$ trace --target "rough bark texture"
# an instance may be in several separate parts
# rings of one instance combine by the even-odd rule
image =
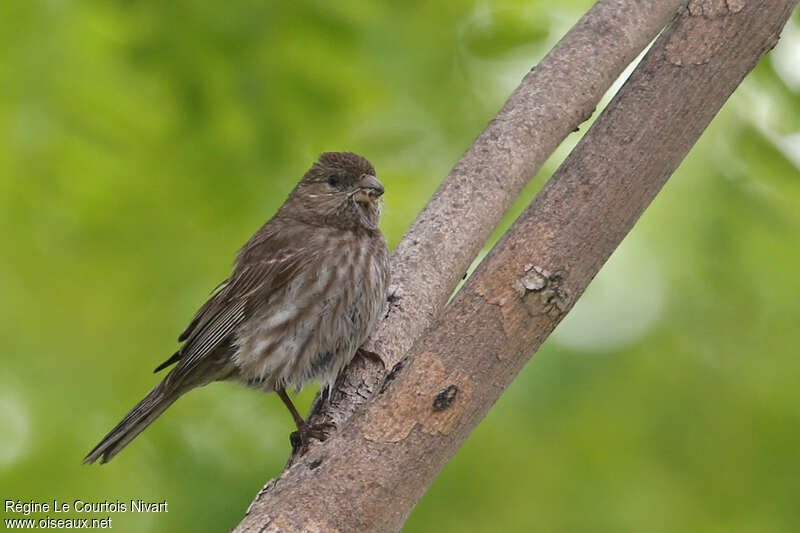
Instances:
[[[312,422],[334,422],[339,428],[380,386],[388,370],[393,368],[438,314],[494,229],[525,186],[564,138],[590,117],[601,97],[623,70],[646,46],[685,0],[601,0],[578,22],[536,67],[529,72],[498,114],[487,126],[455,166],[392,253],[392,283],[397,289],[386,316],[364,348],[380,357],[371,359],[357,358],[342,375],[327,402],[315,401],[310,418]]]
[[[330,440],[313,448],[263,489],[238,531],[398,531],[418,499],[531,356],[573,304],[666,181],[730,94],[763,54],[772,47],[797,0],[694,0],[683,8],[590,131],[482,264],[432,328],[402,358],[404,339],[386,338],[376,347],[385,360],[401,359],[379,386],[366,389],[370,404],[359,410]],[[476,199],[509,177],[493,168],[520,168],[506,161],[529,159],[514,150],[530,150],[530,146],[497,144],[490,135],[469,166],[456,166],[456,183]],[[419,256],[404,249],[403,280],[422,270],[423,278],[453,267],[454,263],[438,264],[433,250]],[[447,239],[458,238],[457,250],[470,247],[462,236],[444,232],[429,244],[418,236],[418,250],[448,246]],[[431,318],[442,299],[438,294],[421,310]],[[403,314],[417,313],[402,297]],[[451,283],[438,278],[433,288]],[[493,126],[517,128],[512,122]]]

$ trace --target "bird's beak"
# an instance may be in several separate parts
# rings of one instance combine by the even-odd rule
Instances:
[[[356,184],[357,190],[354,197],[356,202],[364,204],[370,203],[380,197],[385,191],[383,185],[379,182],[375,176],[369,175],[362,175],[358,182]]]

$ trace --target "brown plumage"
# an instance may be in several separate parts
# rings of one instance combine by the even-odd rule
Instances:
[[[175,354],[157,367],[156,371],[178,363],[154,389],[86,456],[84,462],[107,462],[185,392],[214,381],[233,380],[267,392],[277,391],[293,415],[303,444],[310,438],[324,438],[323,428],[308,426],[298,414],[285,392],[288,387],[298,389],[311,379],[318,379],[323,386],[330,386],[376,325],[385,301],[389,273],[387,243],[378,228],[380,198],[384,191],[371,164],[358,154],[346,153],[323,153],[290,194],[275,216],[262,226],[239,251],[231,276],[219,285],[178,338],[183,344]]]

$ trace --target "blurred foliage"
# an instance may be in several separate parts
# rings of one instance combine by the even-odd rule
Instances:
[[[347,149],[368,155],[388,189],[383,229],[393,245],[447,172],[523,75],[591,5],[590,1],[526,2],[519,0],[396,2],[117,1],[11,0],[0,3],[0,296],[0,362],[0,485],[5,499],[168,500],[168,514],[113,514],[114,527],[123,531],[215,531],[233,528],[264,481],[279,473],[287,455],[291,420],[278,399],[226,384],[213,385],[184,398],[107,467],[81,467],[83,454],[157,381],[149,372],[175,349],[175,337],[210,290],[226,275],[235,250],[276,208],[319,151]],[[800,17],[796,13],[787,36],[739,89],[553,338],[547,342],[423,498],[407,523],[407,531],[797,531],[800,527],[798,300],[800,292],[800,85]],[[573,135],[539,174],[503,223],[506,228],[578,139]],[[315,386],[299,395],[306,409]]]

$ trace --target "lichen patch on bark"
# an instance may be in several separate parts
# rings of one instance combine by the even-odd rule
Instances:
[[[567,294],[563,286],[564,273],[553,273],[541,267],[529,263],[524,266],[524,274],[518,279],[514,281],[514,287],[518,295],[523,302],[530,316],[534,316],[544,313],[554,318],[558,317],[568,309]]]
[[[678,24],[665,47],[666,59],[672,64],[677,66],[700,65],[707,63],[725,44],[728,39],[726,34],[728,29],[734,26],[732,18],[746,7],[746,0],[691,0],[684,11]]]
[[[691,0],[687,6],[689,13],[693,16],[702,16],[710,18],[724,16],[730,13],[735,13],[741,11],[746,4],[746,0]]]

